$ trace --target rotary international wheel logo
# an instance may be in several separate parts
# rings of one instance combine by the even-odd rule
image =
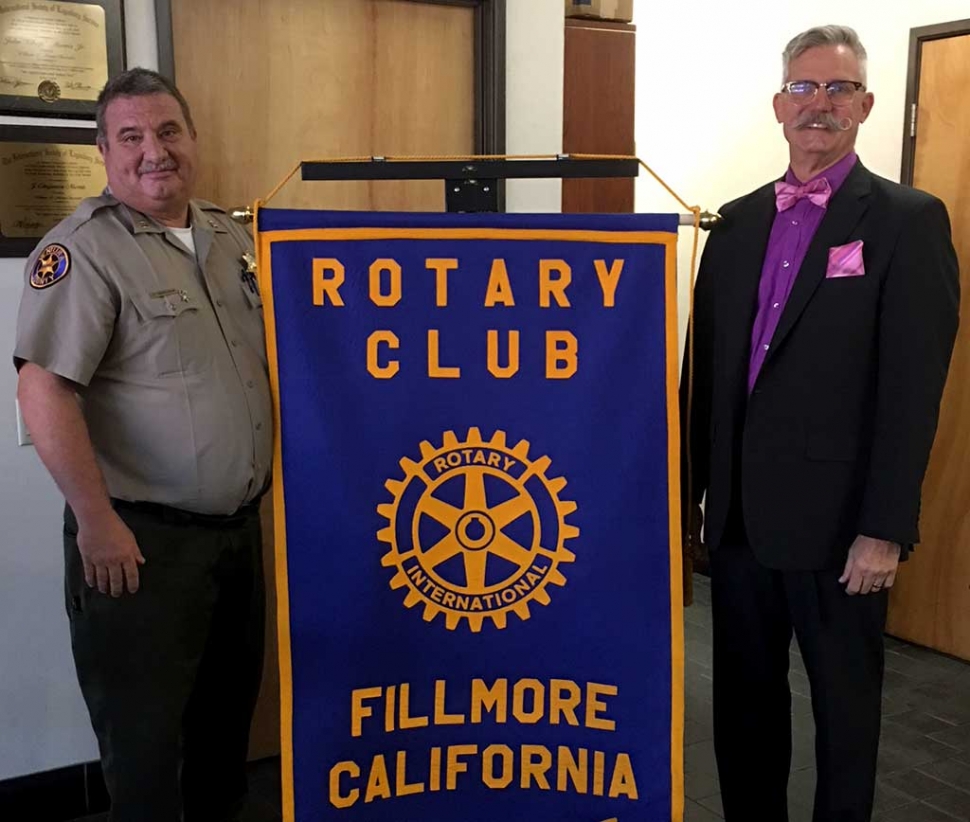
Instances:
[[[464,619],[474,633],[480,631],[486,617],[499,629],[505,629],[509,612],[524,620],[530,618],[530,603],[549,604],[548,586],[565,586],[566,578],[559,567],[576,559],[564,544],[579,535],[579,529],[566,523],[566,518],[578,508],[575,503],[559,497],[568,483],[564,477],[550,477],[551,460],[545,456],[530,461],[530,444],[523,439],[509,449],[504,431],[499,430],[488,440],[483,439],[478,428],[471,428],[463,442],[451,431],[445,432],[440,449],[425,441],[420,444],[420,462],[404,457],[400,461],[404,479],[390,479],[384,484],[394,499],[378,506],[378,512],[389,521],[377,536],[391,548],[382,558],[382,566],[397,569],[389,584],[393,590],[406,589],[404,605],[410,608],[422,603],[426,622],[444,613],[446,628],[454,631]]]

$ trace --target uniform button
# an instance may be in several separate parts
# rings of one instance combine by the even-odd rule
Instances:
[[[222,300],[218,300],[217,298],[216,303],[216,305],[220,307],[222,307],[224,304]]]
[[[791,223],[792,226],[798,226],[799,224],[800,223],[796,220],[792,220]]]
[[[783,268],[787,268],[790,266],[790,262],[786,260],[782,264]]]
[[[769,350],[769,344],[764,344],[763,347],[764,350],[767,351]]]
[[[232,340],[231,341],[231,345],[234,347],[238,347],[238,341],[234,339]]]
[[[775,302],[772,307],[775,309],[777,309],[780,307],[780,303],[776,302]]]
[[[257,422],[255,426],[255,430],[259,431],[262,430],[262,424],[261,422]]]
[[[249,380],[248,382],[247,380],[247,386],[252,389],[253,388],[255,387],[255,384],[253,380]]]

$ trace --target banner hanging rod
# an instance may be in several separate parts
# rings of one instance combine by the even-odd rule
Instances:
[[[301,163],[302,179],[306,181],[323,180],[478,180],[563,178],[568,179],[591,178],[631,178],[639,176],[639,162],[635,159],[575,159],[566,154],[548,159],[488,159],[471,161],[439,159],[417,160],[397,160],[392,158],[376,157],[364,161],[330,162],[309,161]]]
[[[639,177],[640,165],[637,159],[601,159],[575,158],[563,153],[552,158],[528,159],[501,158],[473,160],[372,158],[364,160],[332,161],[306,161],[301,164],[301,176],[303,181],[424,180],[441,180],[445,183],[446,208],[449,213],[500,212],[504,193],[499,181],[510,179],[597,179],[632,178]],[[701,215],[700,226],[708,231],[718,222],[720,216],[705,212]],[[678,216],[680,226],[693,226],[694,214],[683,214]]]

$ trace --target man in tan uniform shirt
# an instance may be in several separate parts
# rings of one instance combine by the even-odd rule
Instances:
[[[136,68],[108,82],[98,101],[98,142],[107,170],[109,191],[87,201],[46,236],[30,259],[18,322],[15,361],[19,369],[18,396],[38,453],[66,497],[65,532],[66,596],[77,673],[98,739],[115,822],[219,822],[236,818],[246,793],[244,768],[249,727],[262,667],[263,589],[258,502],[269,481],[272,421],[260,297],[241,257],[253,248],[249,235],[216,206],[190,199],[196,177],[196,135],[187,103],[172,83],[155,73]]]

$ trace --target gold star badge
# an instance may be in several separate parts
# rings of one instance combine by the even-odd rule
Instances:
[[[40,254],[34,265],[30,275],[30,284],[35,289],[43,289],[51,286],[63,280],[68,274],[70,270],[70,255],[66,248],[58,244],[52,244],[45,247]]]

